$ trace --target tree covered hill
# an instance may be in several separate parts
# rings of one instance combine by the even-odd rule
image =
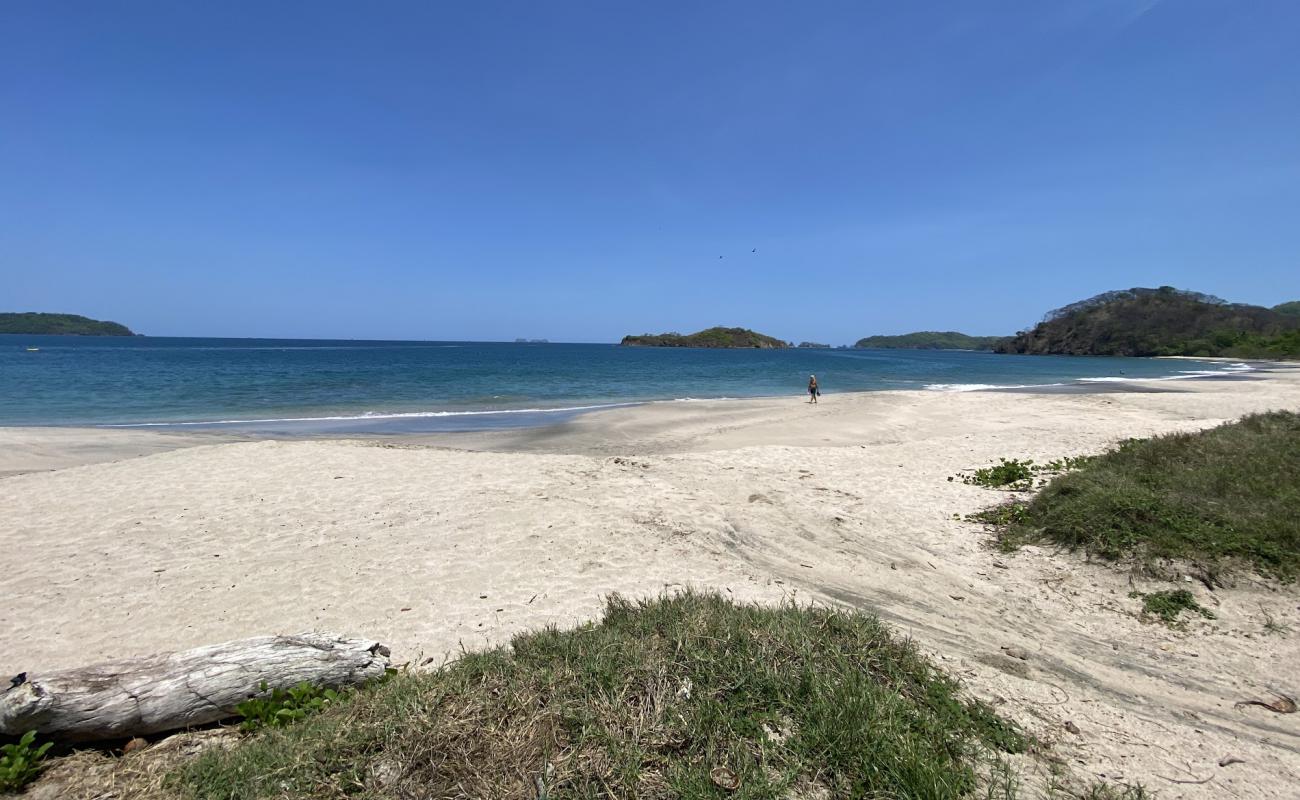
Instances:
[[[997,353],[1135,356],[1185,355],[1191,356],[1272,357],[1300,357],[1300,317],[1258,306],[1230,303],[1214,296],[1164,287],[1110,291],[1053,311],[1031,330],[1022,331],[994,347]]]
[[[623,337],[621,344],[625,346],[723,348],[743,348],[776,349],[789,347],[785,341],[743,328],[712,327],[693,334],[684,335],[677,333],[631,335]]]
[[[1274,306],[1273,309],[1276,312],[1289,315],[1300,316],[1300,301],[1290,301]]]
[[[992,350],[996,344],[1006,337],[988,336],[972,336],[954,331],[920,331],[899,335],[880,335],[867,337],[859,340],[854,346],[860,348],[906,349]]]
[[[133,336],[133,332],[126,327],[116,322],[94,320],[83,316],[70,314],[27,312],[19,313],[0,313],[0,334],[61,335]]]

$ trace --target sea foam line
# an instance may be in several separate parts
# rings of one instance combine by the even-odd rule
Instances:
[[[1254,371],[1255,367],[1243,363],[1241,364],[1230,364],[1216,370],[1180,370],[1178,374],[1166,376],[1149,377],[1109,376],[1079,378],[1078,381],[1091,383],[1120,382],[1167,381],[1221,376],[1227,374],[1235,374]]]
[[[243,419],[201,421],[125,423],[102,424],[97,427],[118,428],[191,426],[258,424],[294,422],[363,421],[394,419],[433,418],[533,413],[540,414],[571,412],[633,406],[639,403],[619,403],[566,407],[487,410],[377,413],[369,412],[357,415],[345,415],[314,417]]]
[[[1225,374],[1234,374],[1254,371],[1256,367],[1243,363],[1233,363],[1216,370],[1181,370],[1177,375],[1146,377],[1112,376],[1086,377],[1072,379],[1076,383],[1116,383],[1178,380],[1221,376]],[[985,384],[969,383],[928,384],[923,388],[934,391],[961,392],[1003,389],[1016,389],[1063,386],[1070,384],[1057,382],[1044,384]]]
[[[1046,386],[1061,386],[1066,384],[1060,383],[1038,384],[983,384],[973,383],[969,384],[959,383],[949,384],[929,384],[924,386],[925,390],[951,392],[964,392],[1000,389],[1013,389],[1034,388]]]

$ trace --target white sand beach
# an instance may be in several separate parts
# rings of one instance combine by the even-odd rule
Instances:
[[[716,589],[740,600],[818,602],[872,611],[915,640],[974,693],[1052,744],[1048,755],[1076,777],[1145,784],[1162,798],[1295,797],[1300,783],[1300,720],[1235,702],[1300,691],[1300,592],[1247,580],[1217,593],[1186,583],[1218,619],[1193,622],[1184,634],[1140,621],[1129,592],[1155,583],[1068,553],[1031,548],[1009,556],[990,550],[982,529],[957,519],[1005,496],[947,478],[1006,456],[1044,460],[1099,451],[1120,439],[1208,427],[1256,411],[1300,408],[1300,372],[1281,369],[1247,379],[1152,383],[1157,391],[1084,394],[898,392],[828,395],[815,407],[799,398],[657,404],[593,413],[552,429],[361,440],[234,441],[143,432],[0,429],[0,551],[4,552],[0,668],[35,672],[267,633],[320,629],[373,636],[391,645],[396,661],[435,662],[545,624],[566,626],[595,617],[609,592],[641,596],[688,586]],[[1268,618],[1292,632],[1266,633]]]

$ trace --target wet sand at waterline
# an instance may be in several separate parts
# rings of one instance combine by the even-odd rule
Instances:
[[[439,660],[545,624],[571,625],[594,617],[609,592],[643,596],[687,586],[716,589],[738,600],[815,602],[870,610],[913,638],[972,692],[1053,745],[1049,752],[1078,777],[1142,783],[1165,797],[1295,797],[1300,782],[1300,718],[1232,704],[1276,691],[1300,693],[1300,592],[1249,580],[1215,594],[1187,583],[1218,619],[1192,622],[1186,634],[1141,622],[1129,593],[1162,585],[1046,547],[999,555],[979,527],[953,519],[1005,498],[947,477],[1007,457],[1047,459],[1096,452],[1124,438],[1204,428],[1256,411],[1300,408],[1300,372],[1281,369],[1244,381],[1178,381],[1177,391],[1087,393],[931,392],[827,393],[816,407],[799,398],[656,404],[592,413],[553,428],[384,438],[245,441],[72,429],[0,428],[0,545],[6,560],[0,666],[12,673],[74,666],[266,633],[321,629],[373,636],[391,645],[396,661]],[[1292,633],[1267,633],[1268,618]],[[1217,766],[1229,755],[1246,763]]]

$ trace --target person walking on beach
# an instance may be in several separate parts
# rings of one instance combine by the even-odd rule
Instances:
[[[818,383],[815,375],[810,375],[808,386],[808,390],[810,395],[810,403],[816,404],[820,393]]]

